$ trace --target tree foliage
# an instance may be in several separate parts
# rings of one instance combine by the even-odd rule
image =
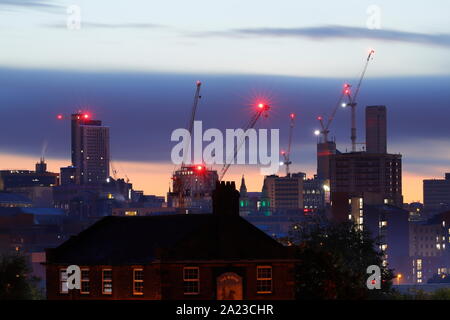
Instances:
[[[319,224],[297,227],[295,232],[291,236],[291,241],[296,244],[297,257],[300,261],[296,269],[296,293],[298,299],[383,299],[390,298],[392,294],[392,287],[393,271],[382,265],[382,254],[378,249],[377,243],[368,232],[359,230],[355,225],[349,222],[340,224]],[[382,278],[381,289],[369,290],[365,284],[369,275],[366,271],[369,265],[376,265],[380,266]]]
[[[14,253],[15,254],[5,254],[0,257],[0,300],[29,300],[42,298],[36,286],[37,278],[28,276],[31,271],[26,258],[22,255]]]

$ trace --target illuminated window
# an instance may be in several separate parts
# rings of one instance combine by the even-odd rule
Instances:
[[[125,215],[128,216],[137,216],[137,211],[125,211]]]
[[[81,269],[81,289],[80,293],[83,294],[89,294],[90,292],[90,286],[89,273],[89,269],[85,268],[87,269]]]
[[[144,273],[143,269],[133,269],[133,294],[136,295],[143,295],[144,291]]]
[[[200,282],[199,275],[199,268],[197,267],[184,267],[183,270],[184,290],[184,294],[186,295],[199,294],[199,286]]]
[[[268,293],[272,293],[272,267],[270,266],[257,266],[257,293],[262,294]]]
[[[68,279],[66,269],[60,269],[60,293],[68,293],[68,289],[67,280]]]
[[[103,294],[112,294],[112,269],[103,269],[102,272],[102,290]]]

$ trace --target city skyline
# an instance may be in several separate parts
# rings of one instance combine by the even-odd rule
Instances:
[[[51,0],[0,0],[0,230],[0,300],[78,301],[103,301],[115,310],[118,301],[165,301],[163,314],[206,317],[225,314],[290,316],[305,300],[382,300],[450,300],[450,58],[450,1],[328,0],[307,1],[291,0],[165,1]],[[197,302],[210,301],[200,308]]]
[[[22,169],[31,168],[40,156],[42,145],[48,143],[47,157],[50,170],[57,172],[60,165],[65,166],[70,163],[69,132],[68,122],[56,120],[57,113],[69,114],[79,109],[87,110],[96,118],[101,118],[107,126],[111,127],[111,155],[120,175],[127,174],[136,188],[162,195],[168,190],[174,165],[170,164],[170,132],[176,128],[185,127],[195,86],[194,76],[160,75],[127,75],[124,87],[124,74],[75,73],[26,71],[4,71],[0,77],[7,85],[2,89],[11,91],[7,96],[10,102],[5,106],[9,121],[2,126],[4,131],[14,132],[14,142],[6,134],[0,137],[0,160],[2,169]],[[287,143],[288,116],[290,112],[297,112],[298,124],[294,132],[292,156],[292,172],[302,171],[311,176],[315,173],[315,152],[316,138],[312,132],[319,127],[316,116],[330,113],[340,91],[341,80],[251,76],[229,76],[225,77],[202,76],[204,86],[197,119],[204,121],[205,127],[216,127],[221,129],[242,127],[247,120],[233,119],[233,112],[237,112],[248,118],[251,113],[251,103],[261,97],[269,97],[274,106],[269,118],[258,124],[262,128],[280,128],[280,144],[283,149]],[[436,118],[432,112],[423,113],[421,109],[433,98],[437,103],[430,107],[446,115],[445,102],[450,94],[443,90],[447,83],[446,77],[438,79],[405,79],[399,83],[392,79],[367,79],[361,91],[361,105],[358,109],[358,141],[364,140],[364,106],[372,104],[386,104],[388,111],[388,151],[394,153],[402,153],[404,157],[404,187],[405,201],[422,200],[422,178],[440,178],[447,167],[449,157],[448,144],[443,138],[449,134],[444,117]],[[340,151],[350,150],[350,110],[339,109],[331,129],[331,136],[335,136]],[[249,191],[259,191],[262,185],[263,177],[259,175],[258,168],[231,166],[228,178],[238,181],[243,172],[247,177]],[[12,93],[20,91],[19,82],[29,89],[26,97]],[[51,85],[39,85],[37,80],[44,76]],[[23,124],[24,130],[15,130],[17,122]],[[169,93],[174,90],[179,93],[179,97],[172,97]],[[22,167],[18,165],[17,157],[23,157]],[[160,104],[163,108],[153,109]],[[55,89],[61,94],[55,95]],[[376,68],[375,62],[371,69]]]
[[[41,155],[42,145],[48,144],[47,158],[50,170],[58,173],[59,167],[69,165],[69,131],[66,124],[55,121],[56,113],[70,114],[81,109],[89,111],[111,128],[111,156],[121,176],[127,175],[136,188],[162,195],[168,190],[174,165],[170,164],[170,131],[186,126],[196,80],[204,81],[203,96],[197,116],[207,126],[221,129],[242,127],[251,113],[250,105],[260,99],[269,99],[274,111],[259,127],[279,128],[281,148],[287,145],[288,113],[295,112],[298,116],[298,124],[294,133],[291,172],[302,171],[311,177],[315,172],[316,137],[311,133],[320,127],[315,117],[330,115],[344,82],[355,83],[369,48],[374,48],[376,53],[361,90],[358,111],[358,141],[364,140],[364,106],[369,105],[386,105],[388,112],[388,152],[403,154],[404,195],[406,201],[422,200],[422,179],[439,178],[448,170],[450,143],[446,138],[450,133],[446,120],[450,115],[448,108],[450,80],[447,54],[450,47],[450,23],[445,17],[449,4],[442,0],[432,6],[414,0],[407,5],[385,1],[349,1],[337,3],[330,1],[302,4],[295,1],[284,1],[276,5],[265,1],[230,2],[219,4],[199,1],[191,6],[177,1],[177,10],[172,10],[171,4],[136,1],[131,4],[112,4],[105,1],[80,1],[75,4],[81,9],[81,30],[67,30],[69,2],[30,0],[17,2],[0,0],[1,35],[6,44],[0,54],[0,77],[3,112],[9,120],[3,124],[0,139],[0,169],[31,169]],[[350,150],[350,110],[339,110],[331,130],[340,151]],[[263,179],[257,172],[258,168],[232,166],[226,178],[238,181],[244,172],[249,191],[260,191]],[[374,7],[379,10],[380,29],[370,30],[367,25]],[[242,119],[236,119],[235,114],[242,114]]]

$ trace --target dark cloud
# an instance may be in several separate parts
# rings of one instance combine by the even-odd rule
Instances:
[[[140,73],[106,73],[62,72],[38,70],[0,69],[0,104],[2,108],[0,131],[0,152],[29,154],[39,158],[44,141],[48,142],[48,157],[70,158],[70,132],[69,123],[55,120],[58,113],[69,114],[79,109],[89,110],[111,128],[111,146],[113,160],[151,161],[170,161],[170,150],[175,143],[170,141],[170,135],[175,128],[186,127],[195,90],[195,80],[202,80],[202,96],[196,118],[203,121],[204,129],[213,128],[225,129],[243,127],[254,112],[251,105],[261,98],[269,96],[273,111],[268,118],[259,122],[259,128],[280,128],[281,148],[286,146],[289,122],[288,115],[294,111],[298,116],[293,141],[292,159],[295,163],[312,167],[315,162],[315,147],[316,139],[312,133],[319,125],[315,117],[330,113],[340,93],[343,80],[326,78],[302,78],[277,76]],[[424,165],[442,159],[438,155],[409,151],[413,145],[419,145],[425,141],[435,141],[439,151],[439,142],[450,137],[448,122],[450,118],[450,77],[367,78],[360,92],[358,114],[358,141],[364,141],[364,105],[385,104],[388,108],[389,152],[404,152],[405,162],[412,161],[419,163],[421,158]],[[340,108],[330,128],[331,136],[335,136],[339,149],[344,152],[350,145],[350,111]],[[346,79],[353,83],[356,79]]]
[[[236,37],[289,37],[306,38],[315,40],[336,39],[367,39],[389,41],[412,43],[448,47],[450,47],[450,34],[427,34],[386,29],[372,30],[365,28],[342,26],[324,26],[300,28],[252,28],[234,29],[226,31],[196,33],[190,35],[196,37],[211,37],[215,36]]]

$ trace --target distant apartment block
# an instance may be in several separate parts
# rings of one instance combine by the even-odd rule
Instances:
[[[450,173],[445,173],[445,179],[429,179],[423,180],[423,186],[424,204],[426,211],[439,211],[450,210]]]
[[[277,210],[302,209],[304,205],[303,200],[303,185],[305,177],[305,173],[296,173],[281,177],[276,175],[265,176],[264,184],[270,203],[270,210]]]

